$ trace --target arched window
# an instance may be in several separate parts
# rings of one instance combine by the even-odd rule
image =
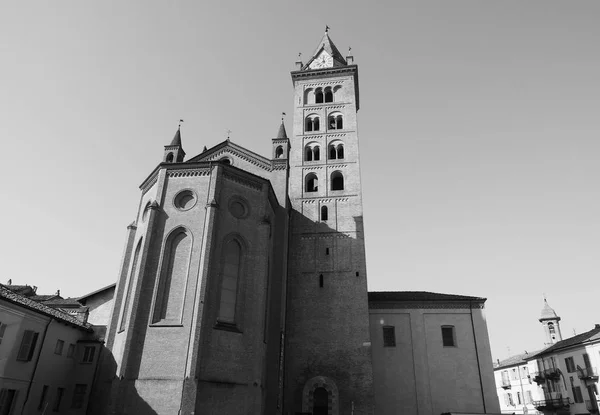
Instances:
[[[328,128],[331,130],[342,129],[343,127],[343,117],[341,113],[337,112],[330,114],[328,118]]]
[[[323,103],[324,101],[324,96],[322,88],[317,88],[315,91],[315,103]]]
[[[305,181],[305,191],[308,192],[317,192],[318,190],[318,179],[315,173],[310,173],[306,176]]]
[[[307,116],[305,120],[305,130],[306,132],[315,131],[319,131],[320,129],[320,122],[319,118],[316,114],[312,114],[308,116]]]
[[[309,88],[305,90],[304,95],[304,103],[305,105],[309,104],[313,104],[315,103],[315,99],[314,90],[311,88]]]
[[[333,88],[334,98],[334,100],[337,102],[342,101],[341,96],[341,88],[343,88],[339,85],[338,85]]]
[[[133,289],[135,276],[137,275],[138,271],[138,261],[141,248],[142,244],[142,240],[141,238],[135,250],[132,264],[127,283],[127,286],[124,299],[121,320],[119,327],[119,331],[123,331],[125,327],[128,320],[129,313],[128,309]]]
[[[305,149],[305,161],[312,161],[313,159],[313,154],[312,150],[308,145]]]
[[[313,160],[317,161],[320,160],[320,147],[318,145],[313,147]]]
[[[169,234],[164,248],[154,313],[154,323],[163,320],[170,322],[180,322],[184,295],[188,273],[189,260],[191,252],[191,237],[185,229],[181,228]]]
[[[281,158],[283,155],[283,148],[282,146],[278,146],[275,151],[275,157],[277,158]]]
[[[337,152],[337,158],[339,159],[343,159],[344,157],[344,148],[343,144],[339,144],[336,148]]]
[[[168,154],[166,158],[166,162],[171,163],[173,162],[174,156],[172,152]]]
[[[239,241],[233,239],[226,243],[223,250],[222,269],[222,274],[218,320],[220,322],[234,324],[235,322],[239,280],[242,262],[242,247]]]
[[[321,221],[327,221],[328,219],[328,207],[326,206],[322,206],[321,209]]]
[[[324,100],[327,103],[332,102],[334,101],[333,96],[333,92],[331,87],[327,87],[326,89],[325,87]]]
[[[336,159],[337,157],[337,153],[335,145],[330,145],[329,148],[329,159]]]
[[[555,328],[553,323],[551,322],[548,323],[548,328],[550,333],[553,334],[555,333]]]
[[[344,179],[342,174],[340,171],[336,171],[331,174],[331,190],[343,190],[344,188]]]
[[[329,411],[329,394],[327,390],[323,387],[319,387],[314,390],[313,397],[313,406],[312,415],[328,415]]]

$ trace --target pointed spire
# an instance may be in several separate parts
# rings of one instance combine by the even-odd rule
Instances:
[[[178,130],[177,130],[173,139],[170,144],[172,146],[181,146],[181,138],[180,127],[178,127]]]
[[[334,62],[334,66],[338,66],[347,65],[347,63],[343,56],[339,51],[331,39],[328,34],[329,30],[329,26],[326,26],[326,30],[313,55],[308,64],[318,56],[323,49],[333,58]]]
[[[286,139],[288,138],[283,120],[282,121],[277,135],[277,139]]]
[[[550,307],[544,295],[544,306],[541,313],[540,321],[547,319],[555,319],[560,320],[560,319],[554,309]]]

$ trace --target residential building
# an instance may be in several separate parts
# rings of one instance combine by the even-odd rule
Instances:
[[[79,319],[12,291],[0,284],[0,415],[45,413],[70,414],[85,414],[97,364],[102,345],[89,324]]]

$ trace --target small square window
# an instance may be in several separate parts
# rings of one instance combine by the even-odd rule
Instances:
[[[383,329],[383,346],[386,347],[396,347],[395,328],[394,326],[384,326]]]
[[[443,346],[446,347],[455,347],[456,345],[455,330],[454,326],[442,326],[441,328],[442,334]]]
[[[58,355],[62,355],[63,350],[64,346],[64,341],[62,340],[57,340],[54,353]]]

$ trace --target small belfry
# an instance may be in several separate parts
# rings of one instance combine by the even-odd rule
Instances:
[[[164,155],[163,162],[171,163],[176,162],[183,162],[186,154],[182,147],[181,134],[181,124],[184,120],[180,120],[178,128],[170,144],[165,146],[164,151]]]
[[[546,340],[545,344],[550,345],[554,344],[562,340],[562,336],[560,327],[560,323],[561,318],[557,314],[554,309],[550,307],[548,303],[546,298],[544,296],[544,304],[539,321],[542,323],[546,336]]]

